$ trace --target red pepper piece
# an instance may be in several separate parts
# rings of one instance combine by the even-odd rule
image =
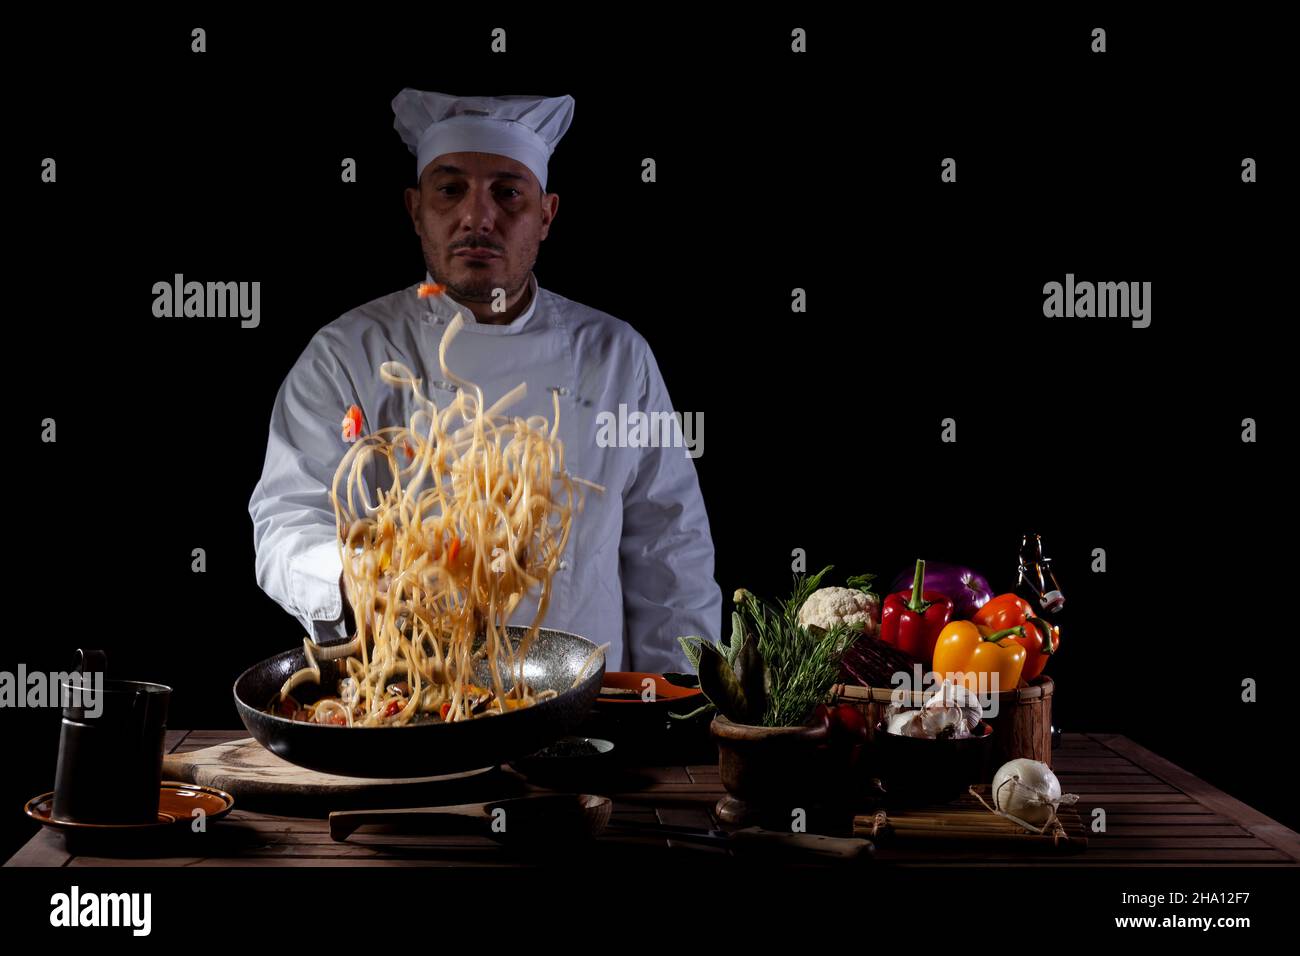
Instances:
[[[343,419],[341,436],[343,440],[350,443],[358,440],[361,436],[363,425],[362,413],[359,407],[354,404],[349,407]]]
[[[931,662],[938,635],[951,619],[954,605],[949,597],[939,592],[923,590],[925,561],[917,560],[913,590],[896,592],[887,596],[882,606],[880,639],[927,664]]]

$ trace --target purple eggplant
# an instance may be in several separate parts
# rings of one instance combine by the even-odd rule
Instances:
[[[967,620],[992,597],[993,593],[985,578],[969,568],[942,562],[927,560],[925,566],[924,589],[936,591],[949,597],[954,603],[953,620]],[[906,590],[911,590],[915,573],[915,566],[899,573],[892,583],[890,593]]]

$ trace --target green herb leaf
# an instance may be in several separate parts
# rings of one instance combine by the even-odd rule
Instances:
[[[678,637],[679,642],[691,667],[698,669],[700,657],[700,652],[697,644],[704,643],[704,639],[699,637],[690,636],[688,637]]]
[[[877,576],[873,574],[863,574],[849,577],[846,582],[846,586],[851,589],[856,589],[868,594],[879,596],[873,588],[871,583]]]
[[[702,643],[700,648],[699,673],[702,691],[721,713],[734,722],[749,723],[749,707],[742,687],[732,667],[712,644]]]
[[[699,688],[699,683],[698,676],[694,674],[671,672],[664,672],[662,676],[671,684],[678,686],[689,688]]]
[[[731,638],[725,652],[728,662],[735,666],[737,657],[745,639],[745,635],[742,617],[738,611],[732,611],[732,629]]]
[[[692,719],[707,711],[716,710],[716,706],[711,702],[707,702],[696,709],[686,714],[680,714],[670,711],[669,718],[676,720],[687,720]]]
[[[755,722],[761,720],[766,708],[766,693],[765,688],[768,682],[765,663],[759,651],[756,639],[751,636],[744,641],[739,652],[734,669],[746,701],[749,718],[748,722]]]

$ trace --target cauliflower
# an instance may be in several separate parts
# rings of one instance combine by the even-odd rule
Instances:
[[[813,592],[801,607],[798,616],[798,624],[808,628],[815,627],[827,630],[839,623],[861,625],[863,635],[872,636],[877,635],[880,612],[878,596],[860,590],[840,587],[825,587]]]

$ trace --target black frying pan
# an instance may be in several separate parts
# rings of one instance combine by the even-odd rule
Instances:
[[[596,645],[586,639],[567,632],[543,628],[529,647],[523,666],[525,682],[536,691],[555,689],[560,696],[524,709],[453,723],[433,723],[399,727],[347,727],[306,723],[264,712],[288,677],[307,664],[302,647],[276,655],[244,672],[234,683],[234,697],[241,719],[251,735],[270,751],[291,762],[321,772],[360,777],[401,778],[432,776],[494,765],[533,753],[573,731],[589,714],[600,689],[604,671],[603,654],[589,665],[586,678],[574,689],[573,682]],[[515,648],[528,629],[511,625],[506,631]],[[475,682],[489,687],[487,660],[480,661]],[[509,684],[513,682],[502,661],[503,679]],[[333,684],[321,689],[324,694],[335,693]],[[327,670],[326,662],[321,664],[323,677]]]

